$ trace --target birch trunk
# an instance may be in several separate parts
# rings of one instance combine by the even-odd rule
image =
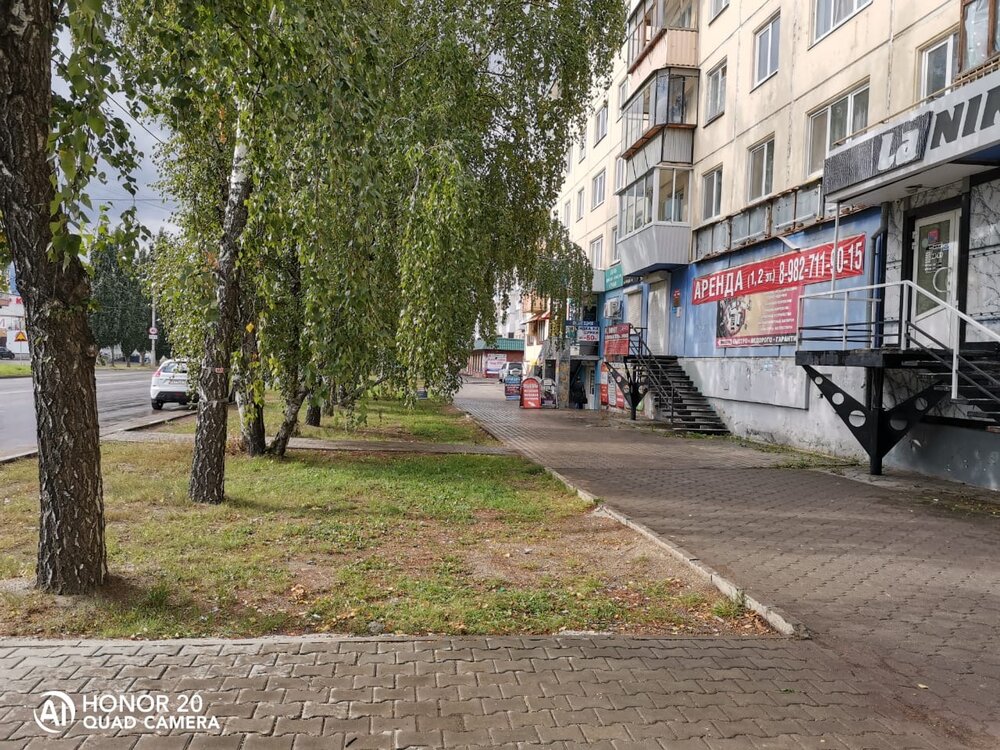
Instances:
[[[89,278],[79,258],[49,258],[48,249],[52,239],[49,208],[54,198],[53,169],[48,150],[51,110],[51,60],[56,9],[45,0],[0,0],[0,225],[11,247],[20,291],[25,303],[26,325],[29,338],[39,454],[40,520],[36,581],[39,588],[61,594],[87,593],[103,583],[107,575],[104,515],[94,366],[98,350],[88,325]]]
[[[247,201],[252,189],[247,163],[248,149],[241,123],[237,123],[229,189],[217,262],[214,271],[217,316],[210,326],[199,373],[198,390],[199,394],[198,417],[188,497],[194,502],[216,504],[224,501],[225,456],[227,433],[227,412],[229,379],[239,298],[238,264],[240,241],[247,223]]]

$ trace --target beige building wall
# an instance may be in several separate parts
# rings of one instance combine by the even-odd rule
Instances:
[[[602,251],[599,258],[589,258],[598,272],[612,264],[614,257],[613,246],[618,207],[615,179],[617,158],[622,149],[621,84],[626,78],[624,52],[620,51],[615,59],[608,88],[595,90],[586,121],[585,141],[586,147],[584,158],[580,159],[580,140],[574,141],[570,152],[564,185],[554,210],[557,219],[565,221],[565,204],[570,203],[570,214],[567,226],[571,238],[590,257],[592,242],[602,237]],[[608,107],[607,134],[596,144],[596,114],[606,102]],[[594,179],[604,171],[604,201],[599,205],[594,207]],[[584,209],[582,218],[578,218],[577,209],[578,194],[582,190],[584,194]]]
[[[703,0],[699,36],[701,83],[701,113],[695,141],[695,204],[692,219],[695,228],[716,222],[719,218],[705,219],[703,208],[703,175],[722,165],[723,169],[722,217],[734,214],[750,205],[748,177],[749,150],[773,136],[775,145],[772,196],[821,178],[822,171],[809,171],[810,114],[860,86],[869,85],[868,123],[870,127],[913,105],[922,95],[923,48],[930,43],[945,38],[958,28],[960,5],[959,0],[873,0],[820,39],[815,39],[814,29],[817,0],[734,0],[713,19],[711,15],[712,0]],[[755,34],[778,14],[781,20],[778,73],[760,83],[755,83]],[[725,59],[727,66],[725,113],[710,122],[705,115],[709,75]]]

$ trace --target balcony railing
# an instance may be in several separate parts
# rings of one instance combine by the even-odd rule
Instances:
[[[688,264],[690,257],[691,230],[689,225],[654,222],[647,225],[618,241],[622,272],[625,277],[639,275],[655,269],[675,267]]]
[[[734,250],[770,237],[783,235],[806,227],[832,216],[837,208],[822,201],[822,182],[813,182],[748,207],[742,211],[700,228],[695,232],[695,259],[700,259]]]

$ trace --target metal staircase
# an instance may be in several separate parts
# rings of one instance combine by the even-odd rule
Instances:
[[[829,325],[801,326],[796,360],[868,453],[873,474],[881,473],[882,458],[932,409],[950,397],[951,403],[966,408],[966,417],[1000,426],[1000,334],[989,329],[950,302],[931,294],[912,281],[905,281],[812,293],[800,297],[800,320],[805,320],[805,303],[812,301],[832,302],[842,309],[841,321]],[[858,401],[815,368],[828,366],[865,367],[869,384],[865,404]],[[888,409],[883,409],[883,386],[886,369],[912,372],[923,386],[915,394]],[[913,301],[921,296],[929,299],[947,318],[947,332],[931,333],[926,326],[914,320]],[[891,289],[899,295],[899,319],[886,321],[884,311],[887,291]],[[967,342],[966,335],[973,331],[982,342]]]
[[[617,384],[624,392],[634,420],[638,406],[646,395],[652,395],[657,420],[665,424],[673,431],[717,435],[729,435],[728,430],[706,397],[700,392],[675,356],[657,355],[652,353],[645,342],[645,329],[632,327],[629,345],[629,354],[622,358],[622,369],[610,363],[609,369]]]

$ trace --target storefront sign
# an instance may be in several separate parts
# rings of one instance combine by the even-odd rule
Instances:
[[[604,348],[604,356],[628,356],[631,332],[631,324],[619,324],[605,327]]]
[[[599,326],[595,323],[581,323],[577,325],[576,343],[598,343],[600,340],[600,331]]]
[[[835,258],[832,242],[802,251],[788,253],[696,278],[693,284],[693,304],[717,303],[717,324],[716,347],[732,347],[771,346],[795,342],[798,326],[799,299],[807,285],[830,281],[834,278],[856,277],[864,274],[866,235],[858,235],[840,241]]]
[[[624,277],[621,263],[619,263],[604,271],[605,291],[610,291],[622,287],[624,282]]]
[[[500,354],[492,353],[486,355],[485,362],[485,371],[488,373],[497,373],[507,361],[507,354],[499,353]]]
[[[521,375],[508,375],[504,380],[505,399],[509,401],[517,401],[520,399],[521,391]]]
[[[540,379],[534,376],[530,376],[523,379],[520,388],[520,407],[526,409],[540,409],[542,406],[542,384]]]
[[[932,116],[929,111],[915,118],[900,124],[840,153],[831,156],[826,162],[824,169],[824,191],[833,192],[897,170],[923,159],[926,151]]]
[[[968,158],[1000,142],[1000,71],[994,71],[924,105],[904,122],[892,124],[835,150],[827,160],[824,169],[824,192],[830,201],[850,200],[891,183],[900,183],[907,178],[935,167]],[[941,179],[954,180],[946,175]]]

